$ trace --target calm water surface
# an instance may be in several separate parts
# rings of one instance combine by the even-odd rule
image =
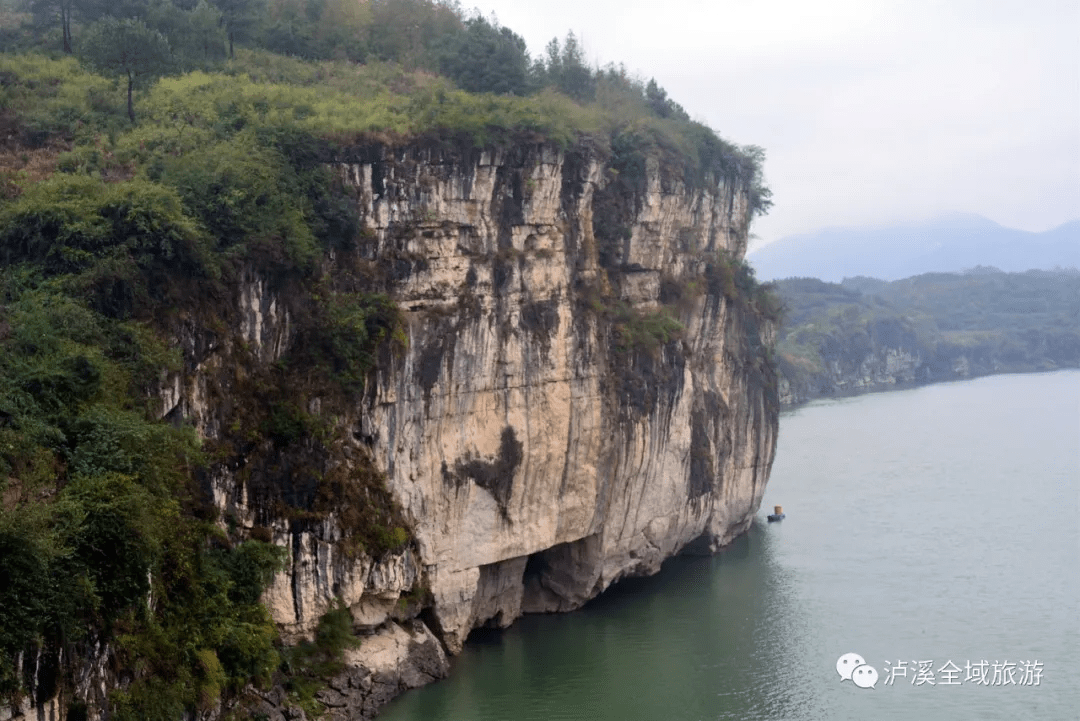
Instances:
[[[1004,376],[812,404],[782,416],[779,450],[758,524],[716,558],[671,560],[655,578],[624,582],[577,613],[523,618],[505,632],[474,633],[447,680],[405,695],[379,716],[390,721],[698,721],[722,719],[1079,719],[1080,712],[1080,371]],[[965,681],[965,664],[1041,662],[1039,686],[1007,685],[989,674],[987,686]],[[837,675],[835,661],[845,652],[857,652],[881,674],[876,688],[860,689]],[[937,684],[912,685],[913,672],[887,686],[888,671],[900,662],[931,661]],[[942,685],[937,669],[949,662],[960,668],[959,685]],[[765,509],[781,503],[789,517],[780,524],[765,524]]]

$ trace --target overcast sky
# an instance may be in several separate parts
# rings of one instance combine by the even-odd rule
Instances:
[[[630,72],[654,79],[693,116],[735,143],[760,145],[767,150],[766,178],[774,193],[775,208],[751,229],[761,243],[827,226],[884,224],[899,220],[918,220],[949,211],[974,212],[1010,227],[1040,232],[1080,216],[1080,0],[816,0],[462,0],[523,36],[535,58],[551,38],[574,31],[594,64],[624,63]]]

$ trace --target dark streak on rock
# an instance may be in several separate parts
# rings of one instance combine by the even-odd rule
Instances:
[[[498,457],[494,461],[471,460],[458,462],[456,468],[456,477],[471,479],[479,486],[492,494],[505,520],[509,521],[508,506],[512,494],[513,476],[523,459],[523,444],[517,440],[514,430],[511,426],[506,426],[502,432]],[[444,474],[444,480],[448,477]]]
[[[534,335],[540,342],[545,352],[550,348],[551,339],[558,327],[559,323],[558,306],[560,301],[558,297],[546,300],[528,302],[523,305],[520,316],[520,326],[525,330]]]

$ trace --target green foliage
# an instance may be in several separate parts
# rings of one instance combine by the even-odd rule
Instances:
[[[149,28],[142,20],[111,17],[106,17],[90,25],[80,43],[80,55],[82,60],[98,72],[143,84],[155,76],[164,74],[170,70],[172,65],[172,51],[167,38],[159,31]]]
[[[243,50],[224,68],[237,76],[234,81],[212,74],[170,80],[143,112],[154,113],[153,126],[129,138],[129,145],[174,153],[204,146],[209,128],[221,139],[222,121],[234,131],[247,126],[296,126],[316,136],[352,143],[364,136],[393,141],[424,134],[480,147],[524,139],[547,139],[568,148],[582,136],[608,135],[615,146],[623,134],[645,154],[660,157],[661,166],[699,184],[725,178],[740,182],[750,191],[752,215],[766,212],[772,201],[761,174],[763,152],[752,146],[739,148],[720,140],[710,128],[695,122],[653,81],[647,84],[628,76],[623,69],[591,70],[586,64],[581,46],[573,35],[551,44],[547,57],[533,64],[519,35],[479,16],[467,17],[456,7],[427,0],[393,0],[354,7],[343,0],[277,0],[266,17],[267,29],[248,32],[250,37],[276,38],[268,46],[305,58],[366,58],[365,67],[337,61],[312,64],[256,50]],[[139,21],[168,33],[180,67],[213,67],[208,48],[220,46],[207,36],[215,10],[202,5],[191,11],[142,11]],[[221,0],[217,11],[225,24],[251,13],[250,0]],[[458,92],[447,82],[413,70],[437,71],[468,92]],[[347,39],[340,30],[346,26],[356,29]],[[201,45],[205,58],[194,60]]]
[[[411,540],[401,509],[387,489],[384,475],[368,460],[349,472],[339,466],[331,469],[320,482],[312,508],[319,518],[330,512],[334,513],[346,537],[344,548],[346,552],[355,556],[363,552],[376,559],[387,553],[401,551]]]
[[[227,34],[221,11],[206,0],[199,0],[192,7],[183,7],[173,2],[151,3],[142,18],[149,27],[159,32],[168,39],[174,62],[177,68],[186,69],[215,67],[225,59]]]
[[[58,137],[66,141],[89,142],[98,134],[120,126],[123,121],[123,106],[112,91],[112,82],[85,70],[74,58],[50,59],[42,56],[1,54],[0,59],[0,74],[5,79],[0,85],[0,111],[13,115],[18,122],[21,142],[30,147],[41,147],[51,138]]]
[[[546,48],[545,79],[566,95],[581,103],[586,103],[595,99],[596,87],[596,79],[589,67],[585,64],[584,53],[574,33],[570,31],[561,45],[558,39],[553,39]]]
[[[0,209],[0,247],[5,264],[32,262],[48,276],[68,276],[71,287],[90,300],[94,308],[115,317],[127,317],[152,300],[165,300],[170,286],[167,277],[180,271],[197,277],[215,272],[203,237],[184,212],[179,196],[169,189],[140,179],[111,185],[86,177],[57,176],[28,189],[16,202]]]
[[[644,91],[646,101],[652,111],[661,118],[675,117],[684,120],[689,120],[689,117],[681,106],[668,97],[666,91],[656,83],[654,78],[650,80]]]
[[[220,12],[221,22],[226,31],[230,58],[234,56],[234,44],[239,41],[247,40],[253,33],[258,21],[259,15],[263,10],[265,4],[264,0],[213,0],[213,3]]]
[[[222,664],[213,650],[204,648],[196,651],[198,683],[198,706],[202,709],[213,709],[220,700],[222,691],[228,682],[228,677]]]
[[[26,4],[39,27],[47,28],[59,25],[62,37],[62,50],[69,55],[72,51],[72,25],[73,17],[83,9],[84,4],[74,0],[30,0]]]
[[[287,554],[284,548],[255,540],[249,540],[228,551],[221,549],[211,552],[214,559],[227,573],[231,581],[228,593],[230,600],[234,603],[244,605],[256,605],[263,591],[270,583],[274,574],[279,571]]]
[[[361,65],[339,59],[314,62],[295,56],[286,56],[255,48],[241,49],[222,69],[227,75],[242,76],[250,82],[264,84],[277,84],[304,87],[316,86],[352,96],[356,100],[365,100],[377,95],[409,94],[416,88],[428,85],[436,80],[429,75],[407,70],[399,65],[370,59]]]
[[[462,33],[454,36],[439,62],[440,71],[454,81],[461,89],[473,93],[490,93],[523,96],[531,92],[535,83],[530,74],[531,67],[525,41],[509,29],[489,22],[482,17],[475,17],[468,20]]]
[[[523,40],[511,30],[453,4],[431,0],[376,0],[364,4],[341,0],[273,0],[266,9],[262,0],[215,0],[213,7],[203,2],[187,11],[168,3],[131,4],[105,9],[103,22],[136,22],[165,35],[174,49],[177,69],[214,68],[227,35],[231,61],[223,66],[230,73],[248,75],[243,82],[226,90],[225,97],[243,106],[254,94],[271,96],[254,100],[262,109],[264,123],[294,122],[315,135],[353,141],[361,134],[392,140],[428,133],[444,139],[448,136],[482,146],[531,135],[568,146],[583,135],[595,135],[601,128],[612,138],[628,132],[646,152],[696,185],[725,178],[741,183],[749,191],[751,215],[765,214],[773,201],[762,176],[763,152],[754,146],[736,147],[719,139],[710,128],[695,122],[653,79],[647,83],[627,75],[624,68],[591,69],[583,48],[573,33],[550,43],[543,58],[530,59]],[[431,78],[431,73],[439,73],[468,93],[459,95],[444,81]],[[320,88],[316,95],[302,98],[295,85]],[[253,47],[234,52],[234,42],[249,42]],[[290,59],[267,53],[266,49],[290,55]],[[341,61],[346,59],[368,63],[363,67]],[[328,61],[313,65],[298,58]],[[267,81],[293,88],[266,87]],[[467,94],[492,94],[495,99]],[[551,100],[555,94],[567,102]]]
[[[1080,294],[1077,289],[1080,279],[1074,271],[1030,271],[1023,273],[1004,273],[994,269],[978,268],[962,274],[929,273],[893,282],[886,282],[865,278],[844,279],[843,291],[879,298],[895,307],[930,316],[941,331],[1021,331],[1035,328],[1076,327],[1080,318]]]
[[[338,76],[332,82],[344,89],[252,82],[250,78],[197,73],[161,81],[144,104],[144,113],[155,127],[134,132],[127,144],[173,153],[190,152],[210,139],[223,139],[244,128],[286,129],[328,139],[356,140],[358,136],[406,137],[424,134],[439,138],[461,138],[478,147],[519,138],[544,138],[568,146],[580,132],[594,132],[600,128],[595,112],[580,107],[564,97],[548,92],[524,98],[489,95],[473,95],[447,87],[445,82],[431,81],[403,96],[394,96],[384,89],[360,98],[347,91],[371,85],[362,75]],[[304,79],[298,68],[285,66],[279,74]]]
[[[274,406],[271,410],[269,416],[263,424],[262,429],[263,434],[273,439],[278,445],[286,445],[298,441],[309,433],[309,421],[308,416],[291,403],[282,403]]]
[[[863,278],[846,279],[842,285],[809,278],[779,280],[778,289],[790,310],[790,323],[782,329],[778,342],[784,373],[794,387],[830,389],[836,372],[851,373],[873,354],[898,349],[911,353],[920,362],[915,371],[921,380],[956,378],[960,358],[970,374],[1080,366],[1080,275],[1070,271],[1010,273],[984,269],[964,274],[926,274],[892,282]]]
[[[158,599],[154,614],[132,614],[123,620],[125,633],[120,634],[120,658],[144,671],[126,690],[114,692],[111,701],[118,719],[174,719],[186,709],[209,710],[225,690],[237,691],[249,682],[267,684],[281,657],[274,646],[277,631],[258,598],[273,572],[280,568],[283,549],[251,540],[233,549],[206,549],[205,531],[184,523],[162,556],[163,578],[155,584],[154,596]]]
[[[385,341],[399,339],[402,321],[396,306],[387,296],[378,294],[334,292],[325,292],[313,294],[315,317],[294,351],[286,360],[291,364],[297,364],[308,372],[328,375],[345,390],[351,393],[358,393],[362,390],[369,371],[375,366],[377,349]]]
[[[326,685],[329,679],[343,670],[344,653],[349,648],[356,648],[361,641],[352,633],[352,616],[341,600],[337,599],[331,609],[321,616],[317,625],[313,641],[305,641],[283,652],[283,668],[289,674],[288,687],[294,699],[310,713],[319,714],[321,710],[315,702],[315,693]]]
[[[362,61],[366,53],[366,24],[370,22],[371,10],[366,4],[352,3],[342,0],[278,0],[272,3],[259,31],[258,45],[279,54],[308,59],[326,59],[342,55],[356,61]]]
[[[379,60],[396,62],[411,68],[436,69],[441,51],[453,37],[462,31],[462,16],[459,10],[449,3],[432,0],[374,0],[371,4],[372,17],[367,40],[368,53]]]
[[[383,533],[379,540],[381,546],[390,551],[400,550],[412,539],[407,529],[396,525],[395,527],[382,529]]]
[[[11,695],[20,689],[20,681],[15,674],[15,659],[18,652],[36,640],[41,631],[54,621],[59,609],[55,606],[57,582],[50,570],[62,562],[63,548],[57,548],[57,539],[50,531],[46,514],[40,506],[31,512],[16,514],[0,511],[0,625],[0,694]]]
[[[162,542],[160,526],[171,515],[168,503],[156,507],[152,494],[133,477],[116,473],[104,473],[93,476],[78,476],[64,491],[68,498],[81,512],[82,522],[68,539],[73,556],[77,559],[93,596],[91,607],[108,617],[120,610],[133,607],[149,590],[148,574]]]
[[[757,281],[752,267],[745,259],[735,260],[726,251],[720,251],[706,263],[706,280],[711,293],[722,296],[735,303],[750,310],[754,315],[762,320],[777,324],[782,322],[787,311],[784,300],[777,294],[775,286],[770,283],[762,284]]]
[[[618,347],[623,350],[655,351],[657,348],[681,337],[684,327],[676,318],[671,308],[662,307],[654,311],[643,312],[624,303],[618,303],[614,310],[614,316]]]
[[[320,247],[348,247],[356,233],[356,211],[321,162],[326,156],[325,144],[292,120],[297,117],[291,105],[288,117],[269,118],[267,96],[251,95],[247,104],[232,91],[250,85],[233,78],[195,74],[186,80],[162,84],[147,105],[150,122],[121,138],[114,154],[146,165],[149,176],[179,190],[177,197],[159,184],[138,180],[107,186],[88,179],[55,179],[26,195],[17,206],[2,213],[9,247],[2,250],[9,262],[26,259],[46,262],[49,273],[81,273],[81,281],[119,314],[145,302],[148,293],[161,300],[171,284],[152,277],[140,285],[138,274],[147,275],[151,259],[175,272],[178,264],[194,276],[218,274],[219,261],[212,258],[205,235],[217,238],[216,249],[233,258],[257,253],[274,262],[310,270]],[[92,167],[76,162],[73,169]]]
[[[282,549],[252,540],[232,548],[213,546],[214,529],[183,508],[194,501],[189,484],[192,468],[203,462],[191,430],[151,421],[138,408],[138,388],[150,366],[155,374],[172,362],[160,341],[141,324],[107,318],[64,292],[60,282],[42,282],[40,273],[8,266],[0,280],[0,420],[0,478],[4,478],[0,527],[0,692],[8,696],[20,690],[13,661],[21,652],[53,654],[87,637],[113,634],[118,641],[119,661],[137,680],[113,699],[116,719],[176,719],[181,712],[210,704],[223,692],[269,676],[277,665],[276,629],[257,599],[281,561]]]
[[[161,181],[176,188],[184,200],[184,204],[217,241],[218,249],[228,249],[237,243],[242,253],[256,247],[277,249],[284,256],[276,259],[306,270],[313,265],[317,250],[315,237],[305,220],[302,196],[291,195],[286,169],[279,155],[268,149],[259,147],[248,134],[230,143],[217,143],[166,162]]]

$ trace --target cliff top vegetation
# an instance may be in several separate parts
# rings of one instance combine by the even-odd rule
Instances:
[[[181,0],[134,0],[106,4],[91,0],[3,0],[5,22],[0,38],[7,53],[0,62],[5,81],[1,108],[9,126],[19,128],[20,151],[48,144],[97,145],[130,163],[133,144],[143,151],[140,161],[156,150],[174,154],[245,126],[289,127],[338,144],[374,141],[393,144],[426,136],[484,146],[534,139],[566,146],[584,141],[603,152],[628,143],[665,160],[668,168],[695,183],[732,177],[751,187],[751,211],[763,214],[772,203],[762,175],[763,151],[753,146],[735,146],[694,120],[654,82],[632,77],[623,66],[589,67],[573,34],[550,43],[543,58],[531,58],[520,36],[493,21],[462,10],[458,4],[420,0]],[[20,168],[9,160],[2,169],[9,175]]]

